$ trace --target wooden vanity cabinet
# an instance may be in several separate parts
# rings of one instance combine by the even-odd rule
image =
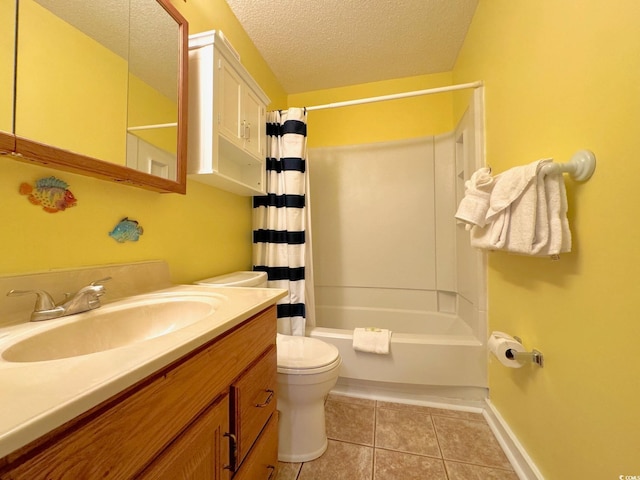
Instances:
[[[196,479],[227,480],[231,477],[231,471],[227,468],[229,460],[229,443],[225,436],[229,429],[229,410],[228,395],[224,395],[220,400],[213,405],[189,428],[164,450],[158,458],[137,478],[141,480]]]
[[[276,358],[275,354],[276,322],[275,307],[271,306],[230,331],[41,438],[0,460],[0,480],[152,479],[228,480],[232,478],[259,480],[273,478],[277,464],[277,413],[275,409]]]

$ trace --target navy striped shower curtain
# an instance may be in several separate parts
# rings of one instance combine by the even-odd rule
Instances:
[[[306,299],[307,274],[311,271],[305,267],[310,251],[307,214],[306,136],[307,132],[306,111],[301,108],[292,108],[286,111],[267,112],[267,175],[266,196],[255,196],[253,202],[253,267],[255,271],[267,271],[269,287],[289,289],[289,295],[277,303],[278,332],[290,335],[304,335],[310,311]]]

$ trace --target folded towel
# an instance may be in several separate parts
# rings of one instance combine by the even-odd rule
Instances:
[[[550,159],[544,159],[533,162],[528,165],[510,169],[496,176],[490,198],[490,206],[487,212],[486,221],[488,225],[484,228],[473,228],[471,232],[471,245],[475,247],[493,250],[504,250],[516,253],[531,254],[532,247],[536,233],[536,223],[538,204],[538,171],[542,164],[550,161]]]
[[[485,226],[486,213],[489,208],[489,202],[494,178],[490,175],[491,169],[484,167],[473,173],[470,179],[465,182],[465,195],[458,207],[455,217],[462,222],[467,224],[468,229],[473,225]]]
[[[486,218],[486,227],[474,226],[471,231],[471,246],[492,250],[501,250],[520,254],[553,256],[571,250],[571,234],[566,216],[567,210],[566,192],[562,175],[555,174],[547,175],[540,168],[552,159],[542,159],[525,166],[513,168],[495,177]]]
[[[510,209],[506,207],[500,214],[493,217],[492,221],[483,227],[477,226],[473,226],[470,232],[471,247],[490,250],[500,250],[504,249],[508,227],[510,223]]]
[[[541,159],[524,166],[514,167],[496,176],[494,180],[495,184],[490,196],[490,207],[487,213],[486,218],[487,222],[492,221],[493,218],[505,209],[509,207],[526,192],[537,179],[539,170],[542,165],[551,161],[551,159]],[[534,204],[531,208],[536,208]]]
[[[545,201],[547,210],[548,236],[547,241],[533,252],[536,255],[553,256],[571,251],[572,238],[567,216],[568,206],[564,181],[562,174],[552,174],[544,176],[544,183]]]
[[[392,333],[389,329],[369,328],[355,328],[353,335],[353,348],[358,351],[382,354],[389,354],[390,341]]]

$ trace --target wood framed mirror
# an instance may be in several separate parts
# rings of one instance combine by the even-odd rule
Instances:
[[[112,0],[108,2],[88,2],[84,0],[18,0],[15,71],[15,87],[12,155],[17,159],[160,192],[186,193],[186,171],[188,24],[168,0]]]

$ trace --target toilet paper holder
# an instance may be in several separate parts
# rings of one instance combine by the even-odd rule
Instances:
[[[534,348],[531,352],[519,352],[509,349],[506,353],[507,358],[521,362],[531,362],[536,364],[542,368],[544,365],[544,357],[542,353]],[[522,341],[520,337],[514,336],[513,338],[522,344]]]

